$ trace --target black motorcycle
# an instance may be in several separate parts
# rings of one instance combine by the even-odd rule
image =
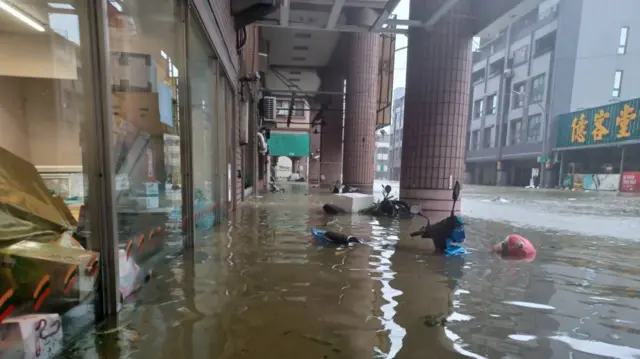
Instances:
[[[360,211],[361,214],[366,214],[376,216],[385,216],[395,218],[411,218],[412,214],[409,205],[405,202],[395,198],[393,195],[389,195],[392,189],[390,185],[382,186],[383,188],[382,195],[383,193],[383,199],[379,202],[374,204],[370,207]]]
[[[421,214],[420,206],[411,206],[410,211],[413,215],[424,217],[427,221],[427,225],[410,234],[411,237],[421,236],[423,238],[428,238],[432,239],[435,247],[438,252],[449,256],[464,256],[467,252],[466,248],[461,246],[466,236],[463,223],[461,217],[455,215],[455,205],[459,198],[460,190],[460,183],[456,180],[452,195],[453,204],[450,215],[446,218],[436,223],[431,224],[428,218]]]

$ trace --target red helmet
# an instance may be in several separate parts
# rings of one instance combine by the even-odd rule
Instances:
[[[535,259],[536,253],[536,249],[530,241],[520,235],[512,234],[508,236],[501,242],[493,246],[493,251],[501,255],[501,256],[516,259],[523,259],[529,261]]]

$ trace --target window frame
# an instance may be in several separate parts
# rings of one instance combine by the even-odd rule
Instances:
[[[526,81],[522,81],[517,83],[512,86],[512,109],[516,109],[523,108],[525,103],[526,89]],[[520,85],[521,90],[516,92],[516,88],[519,87]],[[518,101],[515,100],[517,99]]]
[[[534,114],[527,117],[527,143],[536,143],[542,141],[542,114]],[[536,131],[535,136],[536,137],[532,137],[532,123],[534,119],[538,122],[533,124]]]
[[[521,118],[515,118],[517,119],[510,120],[509,125],[509,142],[508,140],[509,145],[517,145],[521,143],[522,143],[522,125],[523,119]],[[518,124],[518,131],[514,131],[514,128],[515,124]]]
[[[482,134],[482,148],[492,148],[492,140],[493,128],[496,126],[491,125],[484,128],[483,127]],[[487,133],[489,134],[487,138]],[[488,140],[488,141],[485,140],[489,139]]]
[[[517,66],[526,63],[528,59],[529,51],[529,46],[530,45],[526,44],[515,50],[512,54],[513,62],[512,66]],[[523,58],[519,61],[515,61],[518,59],[517,58],[516,54],[520,53],[523,52]]]
[[[482,117],[484,113],[484,105],[485,99],[484,97],[480,99],[474,101],[474,119],[477,119]]]
[[[618,55],[625,55],[627,52],[628,40],[629,36],[630,26],[622,26],[620,30],[619,38],[619,42],[617,52]],[[624,31],[624,36],[623,34]]]
[[[624,75],[624,71],[622,70],[616,70],[614,73],[614,82],[612,92],[612,97],[615,98],[619,98],[621,95],[621,89]]]
[[[542,73],[531,78],[530,89],[530,95],[531,93],[529,105],[543,103],[544,101],[544,97],[546,90],[546,73]],[[535,85],[536,85],[536,81],[541,79],[542,81],[541,86],[540,84],[541,89],[537,89]],[[538,96],[536,96],[539,95],[539,99]]]
[[[487,105],[485,109],[485,115],[493,115],[497,114],[498,104],[498,100],[497,93],[490,94],[492,95],[487,96]],[[495,107],[494,104],[493,104],[495,101]]]

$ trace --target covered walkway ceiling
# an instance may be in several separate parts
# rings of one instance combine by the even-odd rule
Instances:
[[[262,29],[261,34],[263,45],[261,52],[265,64],[262,68],[267,72],[266,87],[282,94],[288,91],[313,93],[319,89],[321,83],[316,71],[328,65],[340,37],[340,33],[349,32],[378,32],[402,34],[406,33],[409,27],[423,27],[429,29],[438,26],[438,22],[450,11],[459,0],[411,0],[415,1],[440,1],[443,5],[435,12],[426,16],[426,21],[398,19],[391,15],[401,0],[279,0],[278,10],[258,22]],[[483,37],[497,35],[510,21],[527,13],[539,5],[544,0],[471,0],[474,8],[475,33]]]

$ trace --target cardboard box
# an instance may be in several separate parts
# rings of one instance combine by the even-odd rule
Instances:
[[[35,168],[32,164],[4,149],[0,148],[0,222],[3,226],[0,232],[0,294],[11,293],[11,306],[37,311],[53,302],[48,300],[57,297],[66,303],[83,300],[94,289],[94,278],[99,268],[98,253],[86,250],[71,235],[73,228],[68,210],[62,201],[53,197]]]
[[[111,58],[110,67],[112,78],[112,88],[117,91],[136,92],[157,92],[158,88],[158,72],[151,55],[143,53],[125,52],[111,52]]]
[[[112,97],[113,101],[112,108],[114,116],[119,116],[123,120],[132,124],[139,130],[147,133],[152,136],[162,136],[163,132],[163,126],[160,121],[160,117],[158,97],[158,93],[146,92],[113,92]]]
[[[85,299],[94,289],[95,277],[99,268],[98,253],[71,246],[61,246],[58,242],[42,243],[24,240],[18,243],[0,248],[0,263],[4,263],[1,270],[0,293],[4,293],[9,289],[14,289],[14,299],[21,302],[33,301],[32,309],[37,312],[49,297],[56,298],[73,299],[79,302]]]
[[[31,315],[25,315],[14,318],[7,319],[0,324],[0,358],[41,359],[46,359],[55,358],[62,350],[64,337],[61,318],[58,314],[33,314]]]

